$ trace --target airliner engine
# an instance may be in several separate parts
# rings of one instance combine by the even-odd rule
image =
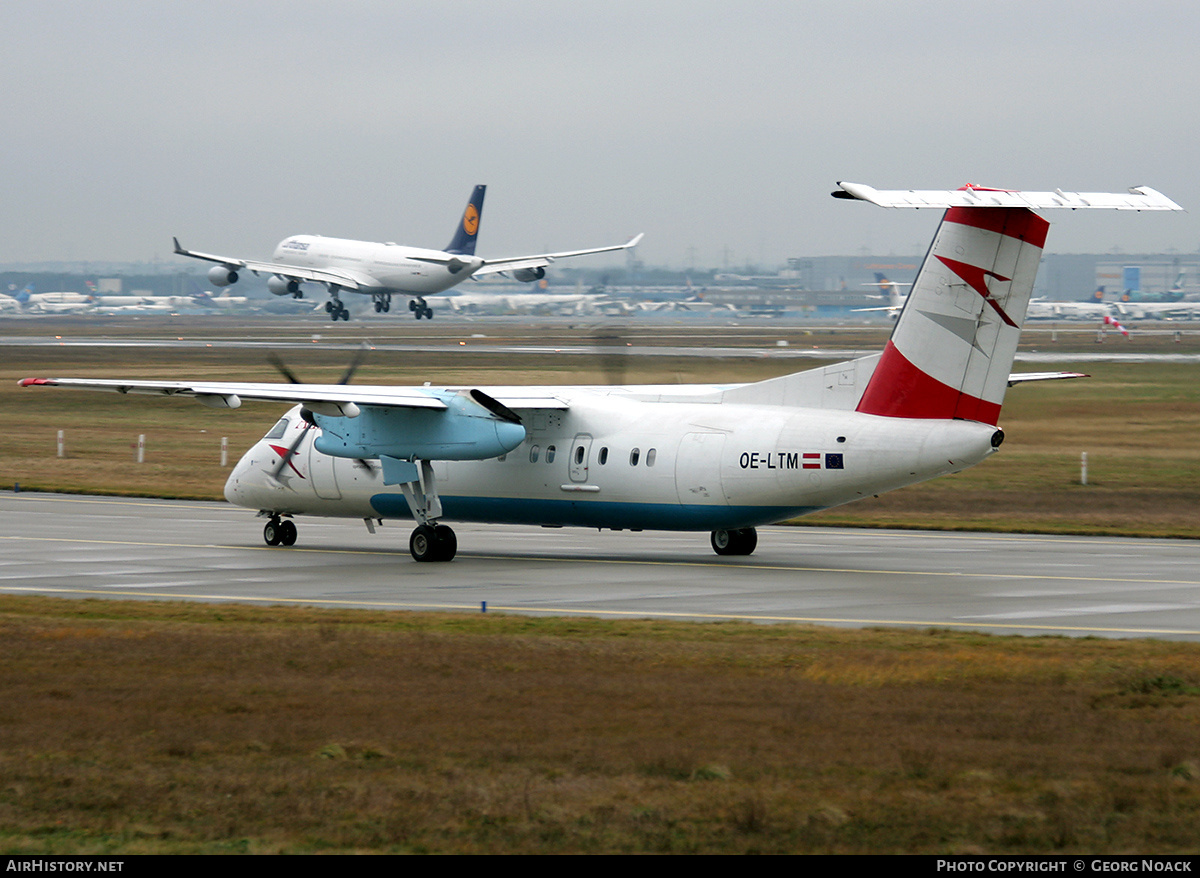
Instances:
[[[272,275],[267,282],[267,286],[270,292],[277,296],[290,295],[296,296],[300,289],[300,282],[296,280],[278,275]]]
[[[239,276],[236,270],[224,265],[216,265],[207,272],[208,281],[216,286],[221,287],[227,286],[237,282]]]

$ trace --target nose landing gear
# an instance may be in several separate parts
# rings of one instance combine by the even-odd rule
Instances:
[[[265,526],[263,532],[264,540],[268,546],[281,546],[289,547],[295,544],[298,534],[296,524],[289,519],[282,519],[278,516],[272,516]]]

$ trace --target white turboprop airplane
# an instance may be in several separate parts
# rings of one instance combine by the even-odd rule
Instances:
[[[185,250],[174,238],[174,253],[216,263],[207,273],[208,281],[217,286],[227,286],[237,281],[241,270],[270,275],[266,286],[275,295],[301,298],[303,282],[323,283],[331,297],[325,307],[332,320],[349,320],[349,313],[339,298],[342,290],[370,295],[377,313],[389,311],[392,293],[413,296],[408,305],[417,319],[434,317],[423,296],[441,293],[469,278],[504,272],[518,281],[531,282],[545,277],[545,268],[558,259],[633,248],[642,238],[641,233],[620,245],[518,257],[484,259],[474,255],[486,186],[477,184],[449,245],[442,251],[415,248],[398,245],[304,235],[289,237],[280,243],[268,263]]]
[[[967,468],[996,452],[1004,436],[997,424],[1005,391],[1013,382],[1079,376],[1075,373],[1009,374],[1049,223],[1029,208],[1181,209],[1151,189],[1134,189],[1123,195],[1007,192],[970,187],[955,191],[882,191],[844,182],[834,195],[887,206],[948,208],[883,353],[751,384],[674,386],[438,387],[347,386],[352,369],[335,385],[291,384],[30,378],[21,385],[70,387],[165,396],[189,396],[212,408],[237,408],[244,399],[297,403],[237,464],[224,487],[227,500],[265,516],[264,537],[269,546],[296,542],[295,515],[361,517],[371,531],[384,519],[416,519],[408,547],[417,561],[449,561],[458,546],[447,520],[639,530],[711,531],[711,546],[720,555],[747,555],[756,548],[756,525],[784,520]]]

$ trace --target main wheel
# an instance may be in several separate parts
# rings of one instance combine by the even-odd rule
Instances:
[[[433,309],[426,307],[424,310],[424,312],[426,319],[432,320],[434,315]]]
[[[428,525],[419,525],[412,533],[410,537],[410,553],[417,562],[424,562],[436,560],[438,542],[435,528]]]
[[[733,555],[750,555],[757,546],[757,534],[755,528],[743,528],[730,530],[716,530],[711,533],[710,541],[713,549],[718,555],[728,556]]]
[[[278,546],[282,541],[281,527],[282,523],[279,519],[271,519],[265,524],[263,532],[264,540],[268,546]]]
[[[435,537],[437,541],[437,555],[436,560],[441,561],[450,561],[455,557],[457,549],[457,541],[455,533],[449,526],[443,525],[438,525],[435,529]]]
[[[457,548],[456,536],[450,527],[443,525],[434,526],[422,525],[414,529],[410,537],[410,553],[417,562],[434,562],[449,561],[454,558]]]
[[[278,529],[280,545],[292,547],[296,542],[298,534],[296,525],[292,520],[283,520],[280,524]]]

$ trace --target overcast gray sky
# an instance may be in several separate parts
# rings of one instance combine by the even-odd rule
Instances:
[[[4,128],[0,261],[169,259],[172,234],[191,248],[261,259],[288,234],[309,233],[443,247],[474,183],[489,184],[478,252],[497,256],[616,243],[644,230],[641,258],[652,265],[777,264],[792,255],[923,252],[937,213],[889,211],[828,198],[837,179],[887,188],[953,188],[967,182],[1014,188],[1108,191],[1141,184],[1157,187],[1193,212],[1186,214],[1053,214],[1049,251],[1195,251],[1200,244],[1200,94],[1200,2],[976,2],[972,0],[792,2],[757,0],[523,0],[225,2],[6,0],[0,12],[6,47],[0,58],[0,121]]]

